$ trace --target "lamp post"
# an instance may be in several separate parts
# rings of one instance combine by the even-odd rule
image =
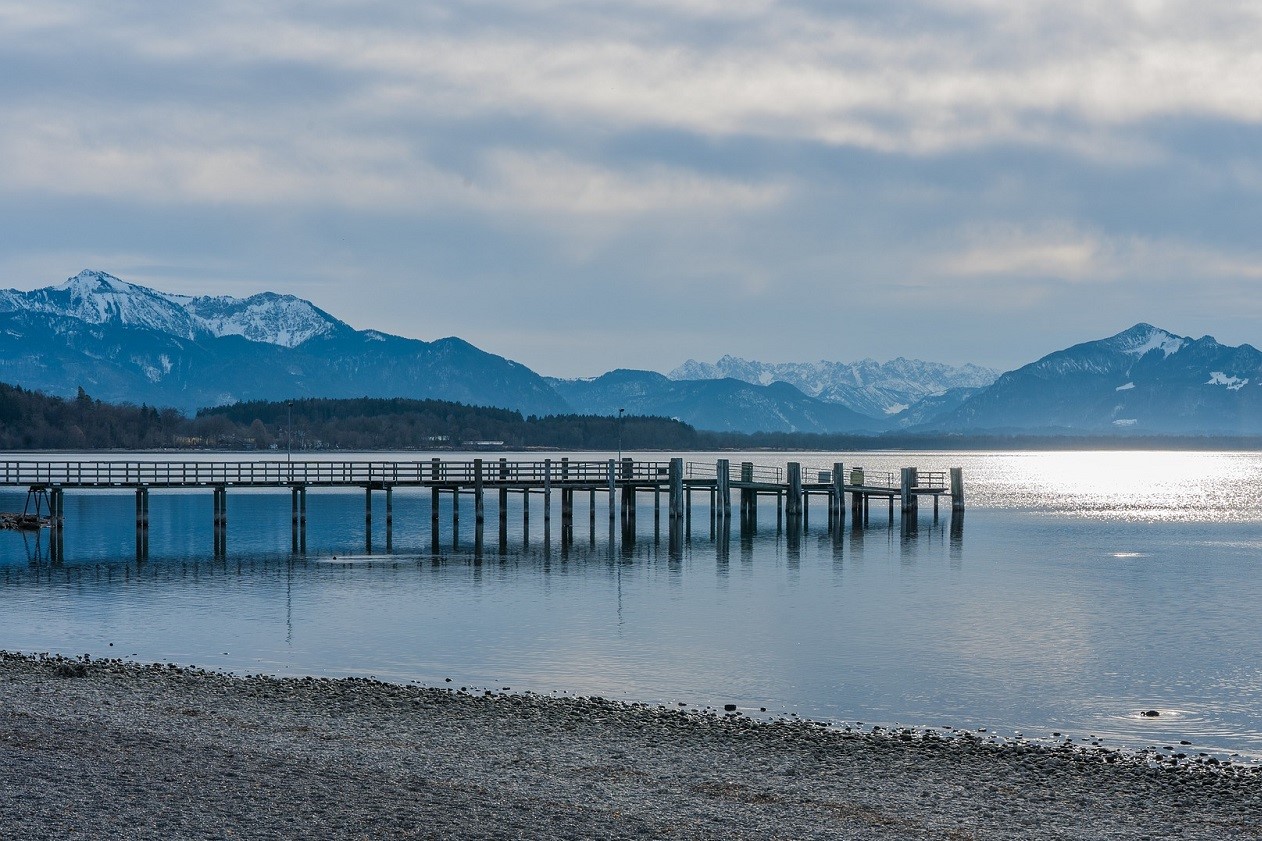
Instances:
[[[292,414],[293,400],[286,401],[287,413],[286,441],[287,463],[290,464],[290,469],[292,472],[292,439],[293,435],[292,424]]]
[[[623,416],[625,412],[625,408],[618,408],[618,462],[620,466],[622,461],[623,431]]]

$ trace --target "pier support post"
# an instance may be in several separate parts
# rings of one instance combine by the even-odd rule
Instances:
[[[786,504],[786,513],[790,518],[800,516],[802,512],[803,494],[801,471],[801,465],[797,462],[790,462],[787,467],[788,490]]]
[[[307,551],[306,539],[307,531],[307,487],[304,485],[299,487],[299,552],[304,555]]]
[[[683,477],[683,458],[672,458],[669,464],[668,474],[669,484],[669,515],[671,519],[681,519],[685,513],[684,484]]]
[[[365,534],[365,549],[366,553],[371,554],[372,550],[372,486],[370,484],[365,487],[365,506],[364,510]]]
[[[298,499],[299,491],[297,484],[291,487],[291,552],[296,554],[298,551],[299,538],[298,534],[299,528],[299,503]]]
[[[214,519],[214,557],[224,557],[226,553],[226,532],[227,522],[226,499],[226,486],[214,486],[213,493]]]
[[[730,478],[730,461],[726,459],[719,459],[716,463],[716,487],[718,514],[721,518],[730,519],[731,511]]]
[[[949,468],[952,505],[952,512],[963,511],[965,507],[963,482],[962,481],[962,468],[957,467]]]
[[[832,495],[830,499],[833,507],[832,512],[834,524],[837,528],[843,527],[845,518],[844,491],[844,463],[836,462],[833,466],[832,477]]]
[[[750,506],[750,490],[746,487],[742,486],[740,489],[740,517],[742,521],[748,519]],[[752,463],[746,462],[742,462],[740,468],[740,481],[744,484],[752,480]]]
[[[435,485],[431,485],[431,532],[433,540],[437,541],[440,527],[440,493],[439,488]]]
[[[507,522],[508,494],[508,489],[507,485],[508,481],[509,471],[507,459],[501,458],[499,461],[499,479],[500,485],[498,493],[498,514],[500,529],[502,533],[506,530]]]
[[[474,478],[475,514],[475,526],[482,526],[484,523],[484,492],[483,459],[477,458],[473,462]]]
[[[544,466],[544,498],[543,502],[544,508],[543,517],[546,531],[550,523],[552,479],[552,459],[545,459]]]
[[[149,492],[147,487],[139,486],[136,490],[136,552],[138,561],[147,559],[149,554],[148,512],[149,504]]]
[[[622,494],[621,498],[622,512],[622,517],[624,524],[624,533],[626,524],[633,522],[636,518],[636,489],[633,484],[634,467],[632,459],[624,458],[619,467],[619,475],[622,482]]]
[[[60,487],[54,487],[50,492],[50,562],[54,564],[61,564],[64,559],[64,490]]]
[[[385,498],[385,539],[386,545],[385,550],[388,554],[392,553],[393,499],[393,486],[387,483],[384,488]]]
[[[918,484],[918,472],[916,467],[906,467],[901,469],[901,485],[900,489],[901,501],[901,511],[904,516],[916,516],[918,512],[918,498],[914,491]]]
[[[611,523],[615,520],[616,497],[616,460],[610,459],[607,464],[608,474],[608,515]]]

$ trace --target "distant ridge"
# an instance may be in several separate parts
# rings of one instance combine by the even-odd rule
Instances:
[[[1075,345],[995,378],[989,369],[908,360],[769,364],[725,356],[713,364],[689,361],[669,375],[620,369],[589,380],[545,379],[527,367],[452,337],[423,342],[373,330],[358,330],[301,298],[266,291],[247,297],[174,295],[131,283],[102,271],[86,270],[60,284],[30,291],[0,290],[0,381],[68,399],[81,387],[103,401],[192,410],[252,400],[368,398],[435,399],[514,410],[526,415],[577,414],[614,416],[620,408],[633,415],[677,418],[701,431],[873,435],[898,431],[934,435],[1147,436],[1177,435],[1262,436],[1262,353],[1248,344],[1229,348],[1207,335],[1195,340],[1142,323],[1107,338]]]
[[[787,383],[758,385],[731,378],[710,380],[672,380],[656,372],[619,369],[590,380],[547,380],[570,406],[583,413],[615,414],[621,407],[634,414],[647,414],[674,417],[699,429],[741,432],[833,432],[878,431],[888,426],[888,422],[860,414],[846,407],[809,397]]]
[[[100,400],[176,407],[184,411],[246,400],[306,397],[398,397],[443,399],[541,414],[566,410],[565,404],[539,376],[524,366],[485,352],[456,337],[427,342],[371,331],[357,331],[305,300],[266,292],[244,298],[172,295],[127,282],[105,272],[84,270],[61,285],[28,291],[0,290],[0,380],[63,397],[73,396],[80,385]]]
[[[782,382],[791,384],[808,396],[847,407],[858,413],[877,418],[893,417],[926,398],[938,396],[955,389],[976,389],[990,385],[999,377],[999,371],[970,364],[956,366],[903,358],[881,363],[868,358],[857,362],[829,362],[767,363],[726,355],[714,363],[705,363],[690,359],[667,375],[673,380],[694,380],[732,378],[760,385]]]
[[[1179,336],[1143,322],[1113,336],[1059,350],[1005,375],[958,406],[915,427],[920,430],[965,433],[1000,431],[1131,434],[1257,435],[1262,432],[1262,352],[1247,344],[1236,347],[1224,346],[1208,335],[1197,339]]]

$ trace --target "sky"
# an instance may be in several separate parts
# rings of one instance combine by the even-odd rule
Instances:
[[[1111,335],[1143,320],[1180,334],[1262,344],[1262,4],[1229,0],[935,0],[799,0],[487,0],[459,3],[201,0],[197,3],[0,1],[0,286],[27,290],[59,283],[87,267],[172,293],[246,295],[265,290],[302,296],[352,325],[428,340],[454,335],[552,376],[592,376],[617,367],[669,370],[689,358],[712,361],[725,354],[774,362],[906,357],[1011,369],[1064,346]]]

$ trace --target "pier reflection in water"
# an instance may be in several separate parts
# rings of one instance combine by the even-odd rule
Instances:
[[[1262,655],[1255,643],[1262,602],[1260,501],[1217,493],[1260,485],[1262,457],[1189,459],[1138,510],[1129,496],[1069,484],[1055,454],[965,458],[974,505],[965,517],[921,511],[913,526],[876,505],[865,524],[831,528],[821,505],[798,524],[764,505],[755,523],[711,517],[705,498],[675,530],[646,505],[632,528],[596,509],[594,523],[579,494],[571,530],[518,507],[501,527],[492,502],[480,536],[467,509],[458,519],[444,498],[435,551],[428,493],[395,491],[390,552],[381,521],[372,524],[373,553],[364,552],[362,494],[310,492],[308,553],[289,553],[290,501],[286,492],[234,493],[231,539],[222,558],[209,551],[210,501],[205,494],[154,493],[149,560],[135,561],[128,494],[104,494],[87,506],[67,495],[64,563],[53,565],[34,535],[0,534],[0,646],[11,649],[127,657],[278,674],[369,674],[390,680],[592,694],[652,702],[721,705],[838,720],[974,727],[1039,736],[1057,731],[1138,746],[1188,739],[1200,750],[1262,754]],[[1177,494],[1191,477],[1202,484],[1194,508]],[[1042,497],[1028,484],[1030,474],[1049,481]],[[1106,479],[1113,483],[1128,462],[1118,457]],[[1149,708],[1164,711],[1155,721],[1136,715]]]

